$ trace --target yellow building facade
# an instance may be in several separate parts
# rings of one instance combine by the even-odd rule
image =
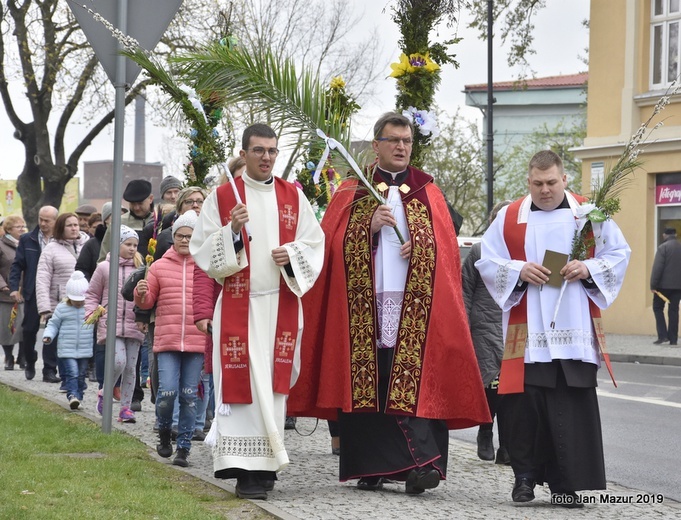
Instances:
[[[577,156],[582,160],[584,193],[617,160],[630,138],[651,115],[657,103],[680,72],[681,38],[681,0],[592,0],[590,11],[589,77],[587,109],[587,136],[583,146],[577,150]],[[656,334],[649,283],[654,256],[664,227],[675,227],[681,236],[681,93],[671,97],[671,103],[650,123],[650,129],[662,120],[663,125],[655,129],[644,144],[639,159],[643,164],[631,178],[631,183],[620,194],[622,210],[614,217],[632,248],[631,260],[623,287],[617,300],[604,314],[605,331],[624,334]]]

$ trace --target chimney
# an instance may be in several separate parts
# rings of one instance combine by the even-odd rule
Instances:
[[[134,152],[134,162],[139,163],[146,163],[145,150],[146,146],[145,139],[145,107],[146,103],[145,92],[143,91],[136,97],[135,104],[135,129]]]

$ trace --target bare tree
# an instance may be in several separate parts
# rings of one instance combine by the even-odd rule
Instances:
[[[13,136],[24,145],[24,166],[17,180],[17,188],[22,200],[24,217],[29,225],[35,224],[39,208],[46,204],[60,206],[66,183],[77,174],[79,160],[96,136],[113,121],[113,91],[91,48],[66,3],[58,0],[8,0],[0,4],[0,96],[9,119],[14,128]],[[216,12],[210,0],[194,0],[186,3],[160,45],[161,52],[170,53],[195,46],[197,27],[213,23],[208,15]],[[66,136],[76,122],[85,127],[73,149],[67,149]],[[126,94],[126,106],[145,86],[143,79]],[[9,86],[15,79],[23,82],[23,91],[18,95]],[[28,117],[19,115],[28,112]]]
[[[441,133],[424,152],[424,169],[434,177],[436,183],[443,191],[448,201],[464,218],[461,234],[474,236],[483,232],[486,224],[485,166],[485,152],[476,123],[463,119],[458,112],[449,118],[446,113],[438,113],[438,119],[441,123]]]

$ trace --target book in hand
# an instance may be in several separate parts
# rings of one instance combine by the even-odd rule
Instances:
[[[542,264],[542,266],[546,267],[551,273],[548,280],[545,285],[560,288],[563,282],[563,278],[560,274],[561,269],[567,264],[569,255],[550,250],[546,250]]]

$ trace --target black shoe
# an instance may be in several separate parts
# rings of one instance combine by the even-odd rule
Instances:
[[[5,364],[4,369],[7,370],[14,370],[14,366],[15,362],[14,358],[12,355],[8,356],[6,354],[5,359]]]
[[[562,493],[551,493],[551,504],[570,509],[575,508],[575,509],[584,507],[581,496],[573,492],[566,492]]]
[[[492,461],[494,460],[493,432],[490,430],[479,430],[477,436],[477,452],[478,456],[481,460]]]
[[[169,458],[173,452],[173,448],[171,442],[171,430],[167,429],[159,430],[159,443],[156,448],[158,455],[165,458]]]
[[[187,459],[189,454],[189,450],[185,448],[178,448],[176,451],[176,455],[174,459],[172,464],[183,467],[188,467],[189,465]]]
[[[130,409],[134,412],[138,412],[142,411],[141,401],[137,400],[132,400],[131,402]]]
[[[357,489],[367,491],[372,491],[381,490],[383,487],[383,483],[384,479],[381,477],[372,476],[370,477],[364,477],[360,478],[357,484]]]
[[[285,430],[294,430],[296,426],[296,417],[286,417],[285,424]]]
[[[670,342],[670,346],[677,346],[677,342],[675,340],[674,342]]]
[[[535,481],[529,478],[516,478],[514,486],[512,492],[512,498],[513,502],[522,503],[532,501],[535,497],[534,493]]]
[[[43,375],[43,382],[52,383],[61,383],[61,378],[57,376],[54,372],[48,372]]]
[[[243,499],[258,499],[263,500],[267,499],[267,492],[260,481],[253,475],[249,472],[245,476],[237,478],[237,482],[235,490],[236,492],[236,496]]]
[[[25,376],[27,380],[31,380],[36,376],[35,367],[35,363],[37,359],[37,352],[34,351],[30,353],[27,353],[25,371]]]
[[[440,480],[440,473],[434,469],[426,467],[423,468],[413,469],[409,474],[405,483],[405,490],[406,494],[418,494],[422,493],[427,489],[432,489],[438,487]]]
[[[193,434],[192,439],[194,441],[204,441],[206,437],[206,436],[202,429],[196,429]]]
[[[259,479],[260,483],[265,491],[272,491],[274,487],[275,481],[274,479]]]
[[[502,446],[500,446],[497,451],[496,455],[495,464],[506,465],[510,465],[511,463],[510,457],[506,448]]]
[[[212,420],[208,419],[206,419],[203,429],[204,433],[205,433],[209,432],[212,424]]]
[[[670,340],[666,339],[657,339],[657,340],[653,342],[653,344],[658,345],[666,342]]]

